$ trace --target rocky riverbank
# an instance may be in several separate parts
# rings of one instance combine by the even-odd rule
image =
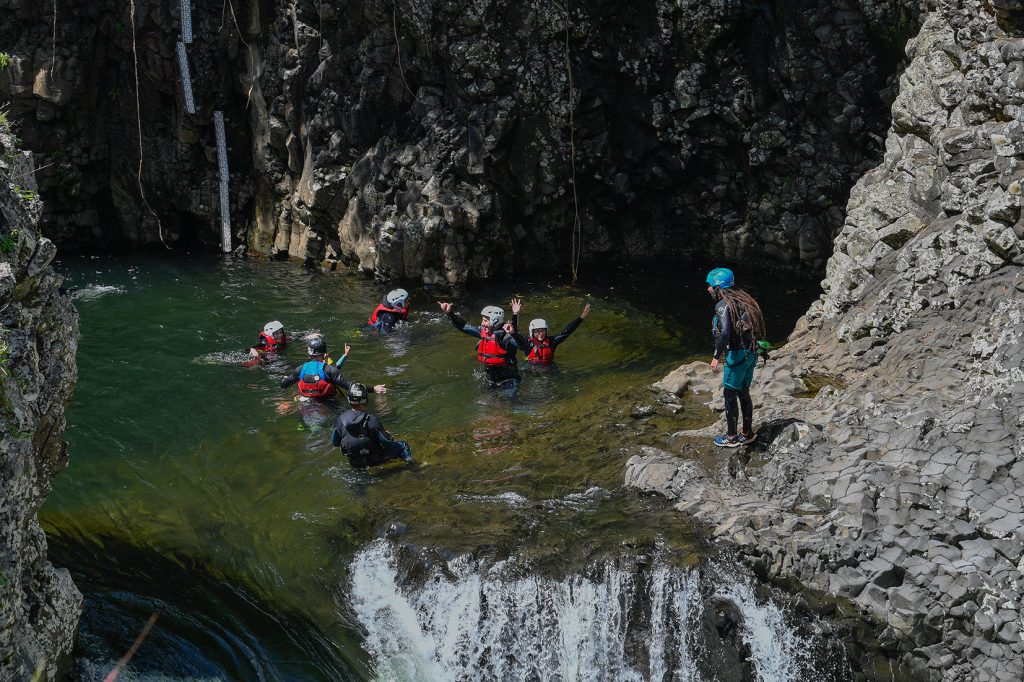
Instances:
[[[1020,218],[1024,167],[1024,43],[1011,2],[944,1],[926,15],[921,33],[906,46],[911,63],[902,77],[883,162],[855,184],[820,297],[756,381],[757,418],[767,450],[709,466],[688,455],[695,441],[714,432],[677,434],[665,451],[645,449],[627,462],[628,484],[661,494],[712,527],[714,536],[735,545],[770,577],[796,579],[808,587],[856,605],[879,628],[878,646],[899,656],[902,664],[935,680],[1019,680],[1024,678],[1024,375],[1024,221]],[[668,402],[694,394],[717,406],[721,391],[705,363],[681,367],[655,387]],[[812,398],[808,386],[822,387]]]
[[[76,379],[75,354],[78,341],[77,315],[68,296],[60,290],[61,281],[50,265],[57,251],[53,243],[39,234],[37,225],[42,208],[34,178],[32,156],[18,148],[6,121],[0,122],[0,680],[53,679],[68,666],[83,600],[66,570],[54,568],[47,560],[46,539],[36,514],[46,498],[53,477],[67,465],[68,455],[64,437],[64,408]]]

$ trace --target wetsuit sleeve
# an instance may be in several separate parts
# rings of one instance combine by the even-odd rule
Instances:
[[[503,331],[499,337],[496,333],[496,339],[500,346],[507,351],[522,350],[515,338],[516,336]]]
[[[325,366],[325,376],[331,383],[347,391],[349,390],[351,384],[341,373],[337,365]]]
[[[530,348],[530,344],[529,339],[517,330],[513,336],[519,348],[525,352]]]
[[[582,323],[584,319],[578,317],[568,324],[559,334],[552,338],[552,348],[556,347],[570,336]]]
[[[713,358],[723,358],[726,356],[731,332],[732,334],[730,319],[727,306],[723,304],[718,304],[715,309],[715,314],[717,318],[717,323],[718,333],[716,339],[716,345]]]
[[[342,441],[342,437],[338,429],[337,424],[332,431],[331,438],[331,442],[334,447],[340,447]]]
[[[280,386],[282,388],[286,388],[298,382],[301,377],[301,372],[302,366],[300,366],[295,368],[292,372],[281,381]]]
[[[480,334],[480,328],[469,324],[456,313],[453,312],[448,314],[449,319],[455,328],[462,332],[474,337],[479,338]]]

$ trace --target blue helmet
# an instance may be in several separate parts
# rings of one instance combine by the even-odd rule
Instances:
[[[724,289],[734,287],[734,276],[732,270],[725,268],[715,268],[709,272],[706,279],[706,283],[710,286]]]

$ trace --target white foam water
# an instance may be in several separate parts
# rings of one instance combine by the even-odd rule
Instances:
[[[796,682],[814,674],[807,639],[789,624],[782,608],[756,596],[751,585],[732,577],[704,586],[699,572],[659,563],[639,571],[635,562],[608,561],[584,573],[555,578],[523,571],[521,566],[502,561],[484,569],[469,557],[458,557],[414,585],[402,585],[396,548],[383,538],[370,544],[357,555],[351,567],[351,604],[366,633],[364,646],[372,657],[379,681],[443,680],[642,681],[702,682],[700,662],[706,655],[700,621],[710,607],[704,594],[732,602],[740,616],[739,636],[749,651],[751,668],[762,682]]]
[[[123,286],[105,285],[93,285],[71,291],[71,299],[76,300],[89,301],[106,295],[123,293],[127,290]]]

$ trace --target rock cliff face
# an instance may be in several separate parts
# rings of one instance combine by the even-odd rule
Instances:
[[[854,181],[877,162],[901,46],[917,29],[917,1],[871,0],[761,2],[752,0],[646,0],[640,3],[465,0],[235,2],[193,8],[194,42],[187,47],[198,113],[185,115],[174,47],[181,27],[177,2],[137,0],[134,24],[126,4],[103,0],[51,11],[27,0],[3,0],[9,14],[0,30],[0,43],[13,60],[0,74],[0,95],[13,97],[12,116],[35,120],[24,128],[28,146],[39,153],[48,232],[59,244],[156,243],[161,229],[168,244],[216,243],[216,169],[210,113],[217,108],[227,113],[234,229],[255,251],[316,262],[340,260],[387,277],[462,282],[513,267],[568,272],[578,205],[582,260],[650,261],[688,254],[780,261],[820,272],[843,220],[842,206]],[[139,200],[136,91],[141,92],[142,188],[162,227]],[[139,60],[137,89],[132,42]]]
[[[47,560],[45,537],[36,515],[48,492],[52,478],[67,465],[64,408],[76,379],[75,356],[78,338],[77,316],[67,295],[59,291],[61,280],[49,266],[57,250],[51,241],[38,235],[37,222],[43,206],[38,198],[30,155],[17,149],[6,123],[0,123],[0,680],[32,679],[37,672],[53,680],[69,661],[81,607],[81,596],[65,569],[55,569]]]
[[[851,193],[845,223],[828,264],[823,293],[757,383],[767,452],[730,463],[736,478],[652,449],[631,459],[626,479],[641,488],[660,491],[715,527],[715,533],[734,542],[769,575],[796,578],[815,589],[851,601],[880,626],[879,646],[901,654],[907,668],[927,670],[930,680],[1018,680],[1024,678],[1024,384],[1024,223],[1021,202],[1024,174],[1024,43],[1018,3],[945,0],[926,14],[921,33],[906,46],[910,64],[902,76],[883,162],[859,181]],[[718,391],[705,364],[682,367],[658,387],[674,393]],[[813,398],[797,399],[806,384],[821,383],[821,374],[834,379]]]

